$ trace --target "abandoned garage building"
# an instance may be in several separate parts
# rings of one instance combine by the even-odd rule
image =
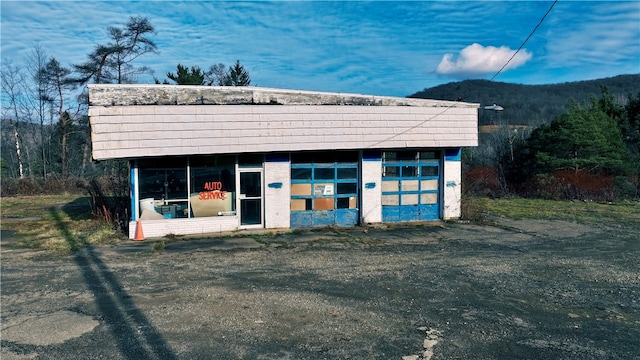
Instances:
[[[478,104],[419,99],[248,87],[216,87],[202,86],[89,84],[91,136],[94,160],[127,159],[130,165],[131,216],[128,236],[134,239],[136,226],[140,220],[146,237],[213,233],[255,228],[290,229],[326,226],[349,226],[381,223],[460,218],[461,192],[461,147],[477,146]]]

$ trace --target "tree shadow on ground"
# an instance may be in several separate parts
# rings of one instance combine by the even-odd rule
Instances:
[[[70,219],[74,221],[85,220],[91,219],[92,215],[91,198],[87,196],[82,196],[84,197],[79,197],[61,206],[60,209],[68,215]]]
[[[138,308],[117,277],[89,246],[75,253],[73,258],[80,270],[88,288],[94,295],[97,307],[103,320],[107,325],[115,340],[119,351],[124,359],[136,360],[143,359],[178,359],[161,334]],[[55,209],[49,210],[61,234],[73,249],[78,248],[78,241]]]

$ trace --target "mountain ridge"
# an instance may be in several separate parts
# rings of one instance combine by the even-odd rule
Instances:
[[[549,123],[566,111],[566,106],[571,99],[580,104],[586,103],[593,96],[600,97],[602,85],[617,99],[625,102],[629,94],[639,97],[640,91],[640,74],[627,74],[598,79],[550,84],[531,85],[491,81],[480,79],[452,82],[425,89],[408,96],[414,98],[461,101],[478,103],[482,106],[497,104],[504,108],[497,117],[494,111],[480,109],[479,114],[480,125],[486,125],[495,123],[497,118],[511,125],[517,125],[538,126],[542,124]]]

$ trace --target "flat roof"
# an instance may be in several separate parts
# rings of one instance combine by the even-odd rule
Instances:
[[[422,99],[342,93],[295,90],[256,87],[248,86],[237,87],[231,86],[207,86],[152,84],[89,84],[89,106],[96,106],[173,105],[334,105],[357,106],[393,106],[438,107],[478,108],[480,104],[453,101]]]

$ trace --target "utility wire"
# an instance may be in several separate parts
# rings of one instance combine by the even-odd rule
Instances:
[[[538,23],[516,51],[506,63],[491,77],[490,81],[493,81],[506,67],[534,34],[540,26],[556,4],[559,0],[554,0],[554,1],[547,11],[543,16]],[[447,111],[456,106],[453,104],[446,107],[439,113],[434,115],[418,124],[407,129],[399,133],[393,135],[383,140],[377,142],[369,146],[369,148],[375,147],[398,136],[402,135],[425,124],[430,121],[439,116],[443,114]]]
[[[500,70],[490,78],[490,81],[493,81],[506,67],[515,57],[534,34],[537,30],[558,1],[559,0],[555,0],[547,11],[524,41],[516,51],[511,57],[500,69]]]

